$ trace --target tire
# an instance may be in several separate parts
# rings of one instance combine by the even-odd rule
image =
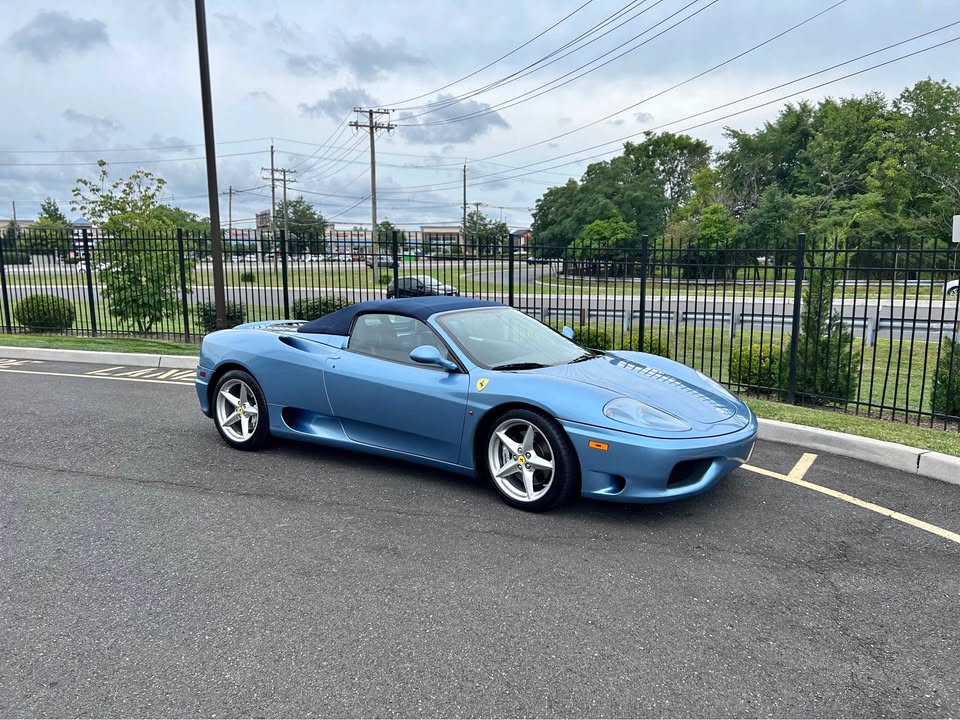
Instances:
[[[580,490],[580,466],[575,450],[562,428],[552,419],[541,413],[523,409],[513,409],[498,416],[490,426],[480,458],[485,474],[502,500],[513,507],[532,512],[543,512],[569,501]]]
[[[387,293],[386,296],[387,299],[392,299],[394,298],[394,294],[392,293]]]
[[[256,450],[265,446],[269,441],[270,436],[267,404],[261,388],[253,376],[243,370],[231,370],[223,375],[218,381],[212,399],[214,423],[220,435],[227,444],[238,450]]]
[[[952,287],[946,292],[947,296],[956,297],[960,296],[960,287]]]

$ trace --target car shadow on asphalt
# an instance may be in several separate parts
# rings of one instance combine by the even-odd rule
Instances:
[[[523,511],[511,509],[502,502],[487,481],[476,476],[461,474],[421,465],[415,462],[358,453],[347,450],[300,441],[283,439],[275,441],[271,451],[278,452],[305,462],[329,462],[354,474],[370,473],[375,476],[389,476],[389,483],[405,483],[397,486],[398,490],[410,483],[422,488],[431,487],[437,490],[437,500],[441,502],[452,494],[458,502],[467,499],[478,504],[523,514]],[[728,478],[701,495],[664,503],[631,503],[598,501],[579,497],[567,504],[549,512],[548,516],[566,520],[598,522],[614,524],[634,523],[641,519],[647,525],[670,525],[689,522],[692,517],[707,520],[712,514],[723,515],[735,506],[736,500],[727,486]],[[456,512],[462,512],[462,507],[457,506]]]

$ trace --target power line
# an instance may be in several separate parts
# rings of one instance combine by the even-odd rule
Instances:
[[[777,40],[795,30],[809,23],[848,1],[839,0],[833,4],[800,22],[761,42],[701,72],[652,95],[646,97],[639,101],[596,120],[576,128],[546,139],[517,148],[481,158],[486,162],[492,158],[496,158],[548,143],[594,126],[673,91],[733,62]]]
[[[206,160],[206,156],[198,156],[194,157],[163,158],[117,161],[109,161],[107,165],[138,165],[173,162],[180,162]],[[82,166],[98,166],[99,160],[94,161],[50,163],[14,163],[0,162],[0,166],[9,167],[59,167]],[[218,159],[222,158],[261,155],[268,151],[260,150],[247,152],[215,155]]]
[[[958,20],[935,29],[823,69],[696,113],[612,140],[521,166],[517,169],[528,168],[614,144],[618,145],[626,140],[720,110],[801,81],[847,65],[959,24]],[[930,51],[960,40],[959,36],[935,44],[800,90],[795,91],[741,110],[675,131],[681,133],[716,123],[797,96]],[[584,161],[599,158],[614,150],[610,148],[600,153],[580,158],[541,169],[552,169],[580,163]],[[397,192],[421,192],[428,188],[434,191],[456,188],[458,184],[450,182],[443,188],[436,186],[413,186]],[[500,176],[491,180],[475,182],[475,186],[515,179],[526,174],[535,174],[538,170],[511,176]]]
[[[617,47],[550,81],[514,97],[475,112],[440,120],[422,122],[409,125],[415,127],[423,127],[448,124],[485,116],[524,103],[565,86],[574,81],[592,73],[626,55],[637,50],[715,5],[721,0],[712,0],[702,7],[656,34],[602,63],[573,77],[568,76],[576,73],[628,44],[694,5],[701,0],[692,0],[678,10]],[[570,77],[565,81],[555,85],[558,81]]]
[[[575,46],[583,39],[595,34],[604,27],[615,21],[633,9],[646,3],[651,0],[632,0],[617,11],[552,51],[519,69],[487,84],[457,95],[421,105],[397,108],[399,110],[423,110],[429,108],[438,110],[511,83],[551,65],[566,57],[581,50],[617,29],[625,25],[665,1],[658,0],[652,5],[636,13],[631,17],[612,28],[568,52],[551,59],[568,48]]]
[[[507,53],[494,60],[475,71],[452,82],[430,91],[417,96],[393,103],[388,103],[387,107],[396,107],[428,96],[446,89],[480,73],[514,54],[525,47],[529,45],[561,24],[576,14],[585,7],[593,2],[593,0],[588,0],[568,14],[557,21],[544,30]]]
[[[176,144],[131,148],[67,149],[21,149],[15,150],[1,149],[0,153],[21,154],[78,154],[108,152],[125,152],[182,149],[204,147],[204,142],[195,144]],[[216,145],[240,144],[265,141],[271,138],[253,138],[244,140],[217,141]]]

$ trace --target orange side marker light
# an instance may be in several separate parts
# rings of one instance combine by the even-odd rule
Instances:
[[[594,440],[590,440],[588,443],[588,448],[604,451],[608,451],[609,445],[606,443]]]

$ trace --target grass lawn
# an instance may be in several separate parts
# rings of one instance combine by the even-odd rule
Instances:
[[[960,457],[960,433],[916,426],[903,423],[882,420],[811,408],[795,406],[765,400],[746,398],[747,403],[758,417],[825,429],[891,442]]]
[[[168,355],[196,355],[200,352],[198,345],[137,338],[89,337],[31,334],[0,334],[0,346],[48,348],[118,352],[163,354]]]

